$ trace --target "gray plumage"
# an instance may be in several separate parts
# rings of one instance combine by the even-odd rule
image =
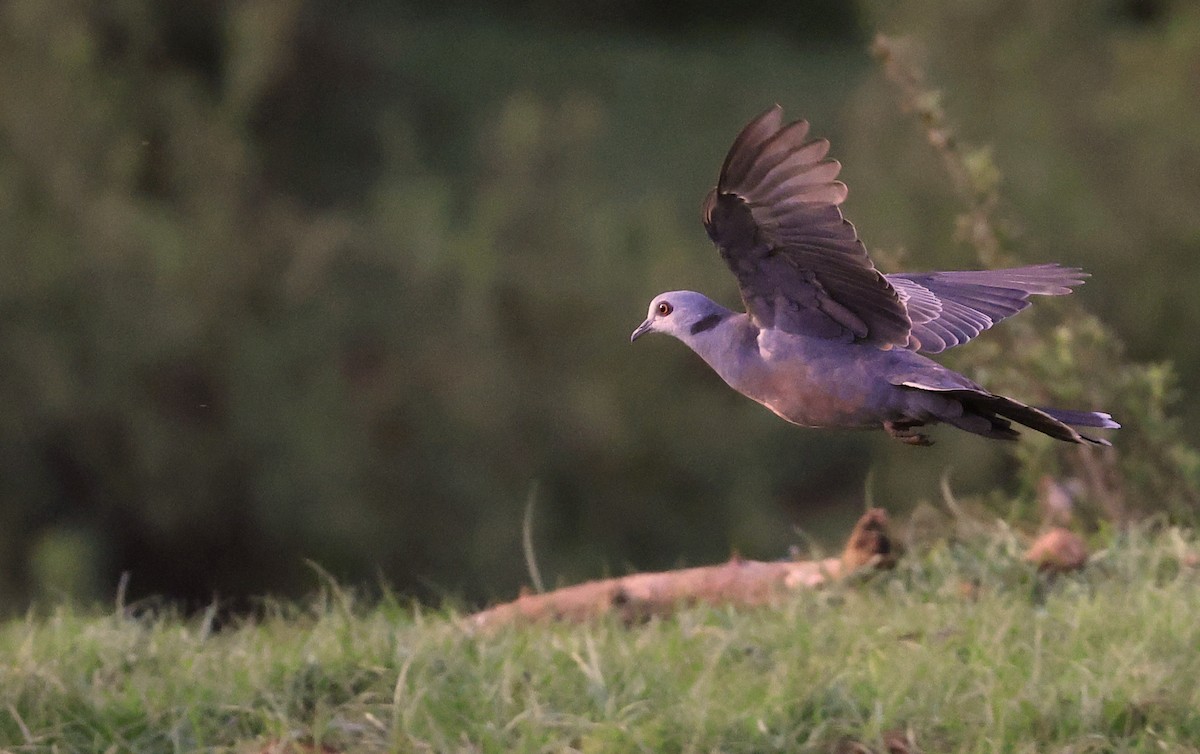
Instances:
[[[967,378],[921,355],[960,345],[1029,305],[1030,295],[1066,295],[1087,276],[1078,269],[1046,264],[999,270],[882,274],[875,268],[855,230],[839,210],[847,187],[836,179],[841,164],[825,157],[830,146],[825,139],[807,140],[808,122],[785,123],[778,105],[752,121],[739,133],[703,206],[703,225],[737,280],[747,312],[738,314],[693,291],[675,291],[658,295],[631,340],[651,331],[673,335],[694,350],[732,387],[793,423],[810,427],[882,428],[907,443],[923,445],[931,442],[914,428],[941,422],[990,438],[1015,440],[1014,422],[1067,442],[1109,445],[1106,440],[1083,436],[1072,427],[1119,428],[1107,413],[1032,407],[989,392]]]

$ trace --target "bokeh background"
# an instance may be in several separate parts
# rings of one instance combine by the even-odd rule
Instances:
[[[1200,374],[1200,7],[1185,0],[930,0],[912,3],[559,2],[242,0],[6,0],[0,11],[0,611],[65,596],[108,601],[126,572],[130,599],[154,594],[191,606],[261,594],[301,594],[316,583],[310,561],[351,584],[382,584],[424,600],[505,598],[528,580],[521,544],[523,511],[533,499],[532,543],[550,583],[748,555],[780,558],[792,544],[837,540],[868,499],[902,515],[940,497],[941,484],[1017,520],[1033,511],[1040,479],[1091,476],[1076,490],[1109,520],[1124,515],[1186,517],[1196,508]],[[682,346],[666,339],[627,340],[654,293],[686,286],[734,305],[737,291],[698,223],[698,206],[739,126],[776,101],[832,140],[851,193],[845,209],[885,269],[978,267],[979,251],[961,221],[973,200],[995,221],[1007,260],[1080,264],[1095,275],[1070,301],[1047,301],[947,360],[1020,397],[1118,412],[1120,456],[1076,456],[1036,438],[1017,447],[944,432],[927,452],[865,434],[796,430],[729,390]],[[879,32],[897,36],[923,81],[906,95],[870,52]],[[964,191],[927,135],[931,113],[943,112],[973,184]]]

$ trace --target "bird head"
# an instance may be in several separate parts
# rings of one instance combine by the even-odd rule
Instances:
[[[646,333],[658,332],[670,335],[687,342],[697,335],[713,328],[731,314],[729,310],[711,300],[702,294],[690,291],[673,291],[657,295],[650,304],[646,320],[634,330],[631,336],[631,343]]]

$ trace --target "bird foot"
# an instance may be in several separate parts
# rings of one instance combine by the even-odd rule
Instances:
[[[927,447],[933,445],[934,441],[924,434],[913,431],[915,427],[923,426],[922,422],[897,421],[899,422],[885,421],[883,426],[890,436],[906,444],[916,446]]]

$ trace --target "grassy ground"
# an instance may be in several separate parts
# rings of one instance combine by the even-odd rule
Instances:
[[[626,628],[614,620],[591,625],[511,628],[490,636],[471,636],[451,613],[417,610],[389,601],[367,607],[332,585],[306,605],[274,606],[259,620],[213,632],[203,619],[90,613],[67,607],[0,625],[0,748],[9,751],[259,751],[272,742],[318,743],[340,751],[883,751],[886,736],[896,752],[1199,751],[1200,733],[1200,577],[1192,535],[1173,530],[1124,534],[1099,553],[1084,572],[1049,582],[1019,561],[1020,543],[1003,529],[971,544],[943,544],[905,559],[896,570],[823,591],[796,595],[775,609],[740,612],[719,608],[690,608],[675,617]]]

